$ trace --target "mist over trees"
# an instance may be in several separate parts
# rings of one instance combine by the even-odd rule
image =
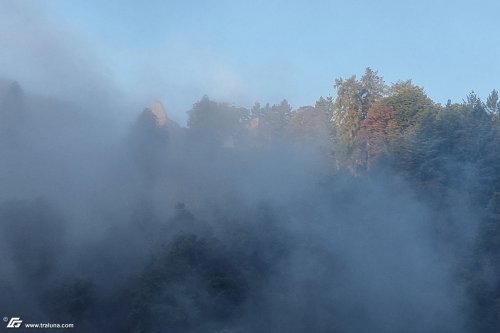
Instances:
[[[361,77],[336,78],[331,96],[319,97],[314,106],[291,106],[286,99],[247,108],[201,97],[188,112],[187,127],[175,123],[157,100],[124,126],[114,124],[112,117],[100,117],[100,105],[74,105],[54,97],[33,96],[14,81],[0,80],[0,296],[0,314],[7,317],[21,316],[26,322],[75,322],[75,332],[494,332],[500,331],[500,105],[496,89],[484,99],[472,92],[461,102],[435,103],[426,94],[425,89],[408,80],[387,84],[377,71],[367,68]]]

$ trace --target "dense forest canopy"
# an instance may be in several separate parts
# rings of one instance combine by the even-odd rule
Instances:
[[[441,105],[428,97],[424,88],[408,80],[387,84],[378,72],[369,68],[359,77],[337,78],[332,86],[332,96],[319,97],[315,105],[294,107],[285,99],[275,104],[257,102],[250,109],[202,97],[188,112],[187,127],[175,123],[157,100],[141,112],[125,132],[112,129],[114,124],[77,105],[25,92],[19,82],[0,80],[0,313],[8,317],[21,316],[26,322],[75,322],[77,332],[494,332],[500,331],[500,103],[496,89],[483,99],[472,92],[460,102]]]

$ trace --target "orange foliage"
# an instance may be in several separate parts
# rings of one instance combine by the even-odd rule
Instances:
[[[360,162],[369,169],[380,155],[388,153],[390,146],[394,141],[397,131],[397,125],[395,119],[393,108],[388,106],[376,105],[378,106],[371,107],[366,117],[363,121],[357,135],[357,139],[360,149],[361,160]]]

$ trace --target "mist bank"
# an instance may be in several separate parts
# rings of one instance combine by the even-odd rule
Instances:
[[[497,103],[493,92],[484,103],[473,93],[462,103],[435,104],[423,89],[406,80],[387,87],[378,73],[368,69],[362,77],[339,78],[336,82],[336,98],[319,98],[315,106],[293,108],[285,100],[248,109],[202,97],[188,113],[187,128],[176,123],[158,100],[136,114],[135,118],[117,116],[123,103],[73,102],[58,97],[34,96],[13,81],[3,80],[0,85],[0,269],[0,313],[8,317],[20,316],[27,322],[73,322],[80,332],[250,332],[261,331],[314,332],[494,332],[499,326],[498,303],[499,167],[497,153],[500,134]]]

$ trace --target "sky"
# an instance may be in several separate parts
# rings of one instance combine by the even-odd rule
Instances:
[[[459,102],[473,89],[484,99],[493,88],[499,89],[500,66],[496,63],[500,57],[500,2],[494,1],[415,1],[409,2],[388,0],[372,1],[184,1],[48,0],[42,1],[0,0],[0,76],[18,80],[25,89],[42,94],[64,95],[70,98],[84,98],[97,94],[127,100],[135,107],[147,106],[151,100],[161,100],[171,118],[183,124],[191,105],[206,94],[211,98],[249,108],[255,101],[277,103],[285,97],[293,107],[313,104],[321,96],[336,95],[333,86],[335,78],[362,74],[366,66],[378,70],[388,83],[409,79],[423,87],[432,99],[443,104],[449,99]]]

